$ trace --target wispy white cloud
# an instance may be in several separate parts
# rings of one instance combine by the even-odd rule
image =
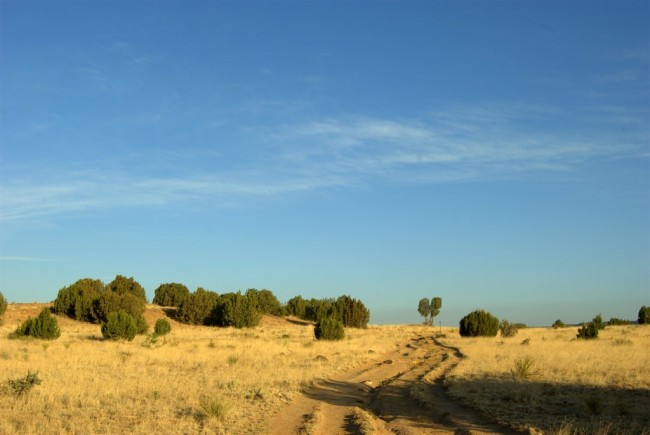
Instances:
[[[205,204],[230,204],[249,200],[336,187],[375,183],[433,183],[488,179],[492,177],[520,179],[530,172],[552,174],[562,171],[571,171],[590,161],[626,157],[647,158],[647,126],[630,122],[641,114],[612,107],[597,108],[582,114],[576,128],[567,128],[566,119],[575,116],[552,106],[492,105],[454,107],[411,120],[350,116],[268,125],[247,131],[249,142],[261,144],[264,151],[248,157],[245,162],[237,160],[223,162],[223,156],[206,153],[187,158],[182,170],[165,174],[111,168],[81,172],[55,168],[45,173],[32,174],[13,171],[11,178],[4,176],[1,194],[0,218],[5,221],[29,219],[99,210],[140,207],[201,206]],[[625,126],[632,134],[612,136],[612,123]],[[608,129],[601,131],[596,127],[585,129],[579,126],[586,118],[590,126],[607,125]],[[611,120],[614,112],[625,119]],[[189,164],[193,161],[197,164],[195,171]],[[213,164],[205,164],[206,157]]]

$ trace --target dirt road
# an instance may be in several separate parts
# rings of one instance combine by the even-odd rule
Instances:
[[[448,398],[444,391],[443,382],[446,375],[457,364],[461,356],[456,350],[442,346],[431,337],[417,336],[385,357],[380,362],[343,373],[332,379],[320,381],[305,390],[301,396],[281,411],[268,423],[267,434],[295,434],[326,435],[335,434],[459,434],[514,433],[508,429],[488,422],[474,411],[464,407]]]

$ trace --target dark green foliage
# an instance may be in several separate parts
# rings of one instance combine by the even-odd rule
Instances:
[[[246,295],[253,303],[258,311],[263,314],[281,315],[282,311],[282,307],[276,296],[269,290],[265,289],[260,290],[250,289],[246,291]]]
[[[138,335],[143,335],[147,333],[149,329],[149,325],[147,324],[146,320],[143,315],[139,315],[141,316],[134,317],[134,318],[136,325],[136,330]]]
[[[424,317],[424,324],[429,325],[433,325],[435,317],[439,315],[441,309],[442,303],[442,299],[439,297],[435,297],[430,300],[426,298],[422,298],[419,302],[418,307],[418,313]]]
[[[577,338],[582,339],[594,339],[598,337],[599,330],[593,322],[589,322],[583,324],[578,330]]]
[[[496,336],[499,330],[499,320],[491,314],[483,310],[475,310],[461,319],[460,324],[460,335],[464,337],[483,336]]]
[[[598,337],[599,331],[605,328],[602,318],[601,314],[599,314],[593,318],[591,322],[583,323],[582,327],[578,331],[577,338],[588,339],[594,339]]]
[[[605,329],[605,325],[606,326],[602,319],[602,315],[600,314],[599,314],[593,318],[592,321],[592,322],[597,329],[600,330]]]
[[[8,305],[7,301],[2,293],[0,291],[0,322],[3,316],[6,311]]]
[[[104,291],[104,284],[99,280],[85,278],[77,281],[73,284],[59,290],[56,300],[54,301],[53,312],[62,315],[66,315],[77,320],[95,323],[99,320],[94,310],[94,304]]]
[[[650,307],[642,306],[639,311],[638,316],[638,324],[650,324]]]
[[[499,328],[502,337],[511,337],[515,336],[518,332],[518,328],[515,323],[514,325],[510,323],[505,319],[500,322]]]
[[[428,317],[430,312],[430,303],[428,298],[423,298],[419,301],[418,308],[418,313],[422,316],[424,317],[424,323],[429,325],[429,321]]]
[[[49,308],[44,308],[37,318],[29,318],[20,326],[16,330],[12,336],[13,337],[31,336],[37,338],[51,340],[58,338],[60,335],[60,330],[56,318],[51,316]]]
[[[314,330],[315,336],[317,340],[340,340],[344,338],[344,327],[342,322],[335,318],[331,317],[327,317],[319,321],[316,325]]]
[[[333,311],[334,299],[318,299],[312,298],[306,302],[304,320],[308,320],[316,322],[320,320],[333,315]]]
[[[178,309],[177,317],[179,321],[192,324],[206,324],[210,323],[211,315],[215,308],[219,299],[219,295],[214,292],[206,290],[202,288],[198,288],[195,292],[190,294],[181,304]]]
[[[171,330],[171,325],[167,319],[161,318],[156,321],[154,329],[154,333],[157,335],[162,336],[167,334],[172,331]]]
[[[169,283],[165,284],[161,284],[155,291],[155,295],[152,303],[162,306],[172,307],[179,307],[182,303],[190,294],[189,290],[185,285],[177,283]]]
[[[115,279],[105,287],[107,291],[112,292],[119,294],[130,294],[136,297],[146,304],[147,300],[146,297],[146,293],[144,289],[133,277],[127,278],[121,275],[117,275]]]
[[[434,322],[435,317],[439,315],[441,309],[442,303],[442,299],[439,297],[435,297],[431,299],[430,310],[430,324],[433,324]]]
[[[133,317],[124,310],[120,310],[119,312],[110,312],[107,317],[107,321],[103,322],[101,328],[102,336],[106,339],[114,340],[125,339],[129,341],[133,340],[137,332],[137,327],[136,322]]]
[[[256,304],[254,297],[249,297],[250,296],[239,293],[228,293],[221,296],[212,314],[210,323],[220,326],[233,326],[238,328],[249,327],[253,327],[258,325],[261,319],[261,315]]]
[[[98,319],[103,322],[107,321],[109,313],[117,312],[124,309],[132,318],[136,319],[142,317],[146,307],[143,300],[131,293],[121,293],[110,291],[105,292],[95,301],[94,306],[95,313]]]
[[[41,383],[41,379],[38,376],[38,372],[32,373],[28,370],[28,374],[24,378],[20,378],[7,381],[3,386],[3,390],[7,389],[6,390],[12,394],[16,396],[22,396],[31,390],[35,385],[39,385]]]
[[[558,328],[562,328],[566,326],[562,320],[558,319],[553,323],[552,327],[556,329]]]
[[[611,326],[622,325],[628,325],[634,322],[631,321],[612,317],[607,323],[608,327],[610,324]]]
[[[307,303],[301,296],[297,296],[292,298],[288,301],[286,305],[287,315],[294,316],[303,319],[305,318],[305,312]]]
[[[351,298],[350,296],[345,295],[339,297],[334,304],[333,309],[334,316],[343,323],[344,327],[366,328],[369,320],[370,312],[360,300]]]

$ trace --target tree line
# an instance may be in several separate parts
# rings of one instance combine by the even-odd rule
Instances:
[[[315,333],[317,339],[342,339],[345,327],[366,328],[371,313],[360,300],[344,295],[337,298],[313,299],[305,300],[299,295],[282,304],[270,290],[248,289],[244,294],[240,291],[220,294],[200,287],[192,293],[185,285],[178,283],[165,283],[156,288],[152,303],[171,309],[165,311],[169,316],[182,323],[211,326],[244,328],[257,326],[263,315],[292,316],[316,322]],[[147,300],[145,290],[135,279],[117,275],[115,279],[106,285],[98,279],[84,278],[59,290],[51,311],[81,321],[100,324],[104,337],[133,339],[136,334],[144,334],[149,330],[144,316]],[[58,327],[50,325],[57,320],[49,315],[50,309],[46,309],[38,318],[30,320],[13,335],[29,335],[40,336],[34,330],[56,329],[57,333],[44,338],[55,338],[59,336]],[[0,319],[6,307],[6,301],[0,292]],[[166,331],[170,325],[156,325],[155,333]]]

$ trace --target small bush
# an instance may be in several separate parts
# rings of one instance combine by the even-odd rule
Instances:
[[[511,375],[515,381],[520,380],[524,380],[536,375],[536,373],[533,369],[534,365],[534,360],[528,356],[524,358],[518,358],[515,360],[514,367],[511,371]]]
[[[464,337],[485,336],[492,337],[496,336],[499,330],[499,320],[491,314],[483,310],[475,310],[461,319],[460,324],[460,335]]]
[[[606,326],[604,322],[603,321],[602,316],[603,315],[599,314],[592,319],[592,323],[595,325],[593,326],[599,330],[601,330],[605,329]]]
[[[509,323],[506,319],[502,320],[499,326],[500,331],[502,337],[511,337],[515,336],[518,332],[518,327],[514,324]]]
[[[599,330],[598,329],[593,322],[589,322],[582,325],[582,327],[578,330],[577,339],[594,339],[598,337]]]
[[[229,407],[225,404],[217,397],[203,397],[200,401],[201,408],[207,417],[211,417],[216,418],[220,420],[224,419],[228,411]]]
[[[139,315],[141,316],[134,317],[134,318],[136,325],[136,333],[139,335],[144,335],[148,332],[149,328],[149,326],[145,319],[143,315]]]
[[[171,326],[169,322],[165,319],[162,318],[157,320],[154,327],[154,331],[156,335],[162,336],[168,334],[171,330]]]
[[[1,291],[0,293],[0,323],[2,320],[2,318],[4,314],[6,311],[8,305],[7,301]]]
[[[39,385],[41,383],[41,379],[38,376],[38,372],[34,373],[29,372],[24,378],[9,380],[3,385],[3,389],[16,396],[21,396],[25,394],[31,390],[35,385]]]
[[[344,338],[344,328],[343,323],[336,319],[331,317],[323,319],[317,323],[314,330],[315,336],[317,340],[340,340]]]
[[[124,310],[120,310],[119,312],[113,312],[108,314],[107,321],[102,323],[101,331],[102,335],[105,339],[115,340],[124,339],[131,341],[133,340],[137,332],[137,327],[136,322],[133,317]]]
[[[25,336],[31,336],[37,338],[51,340],[58,338],[60,335],[60,330],[56,318],[51,316],[49,308],[44,308],[37,318],[29,318],[20,326],[16,330],[12,336],[14,338]]]
[[[566,326],[562,320],[558,319],[552,325],[552,326],[554,329],[563,328]]]

